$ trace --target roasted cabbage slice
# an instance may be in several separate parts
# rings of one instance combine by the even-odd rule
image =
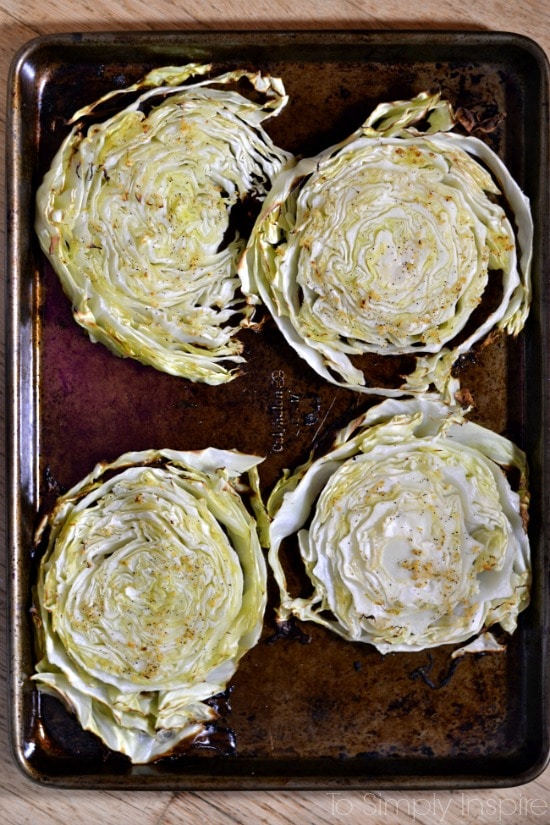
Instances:
[[[494,328],[517,334],[523,327],[529,309],[532,224],[529,203],[498,156],[481,139],[451,131],[457,122],[450,105],[437,94],[423,93],[411,101],[381,104],[349,138],[279,174],[258,218],[239,268],[247,291],[265,302],[289,343],[325,379],[358,391],[393,396],[436,390],[451,401],[457,386],[450,373],[457,359]],[[381,387],[369,382],[360,359],[367,355],[413,357],[409,375],[396,375],[395,387]],[[491,296],[471,326],[467,324],[490,292]]]
[[[159,68],[128,89],[108,95],[72,116],[73,128],[57,153],[37,193],[36,228],[42,249],[51,262],[73,306],[74,317],[94,341],[100,341],[116,354],[133,358],[167,373],[215,385],[233,378],[243,358],[238,333],[253,311],[241,292],[237,264],[247,239],[249,224],[276,173],[291,160],[291,156],[274,145],[261,123],[279,112],[288,100],[280,79],[239,71],[190,82],[194,75],[205,75],[211,66],[191,64],[187,66]],[[82,120],[118,95],[141,92],[135,101],[103,122],[93,124],[83,133]]]
[[[125,754],[135,763],[146,763],[173,752],[194,739],[218,714],[205,700],[225,690],[242,656],[256,644],[261,631],[266,601],[266,567],[254,520],[243,501],[241,476],[248,472],[251,482],[260,459],[235,452],[209,449],[200,452],[150,451],[125,454],[112,463],[102,463],[58,501],[37,534],[46,546],[35,590],[35,616],[40,657],[33,678],[40,690],[62,698],[77,716],[82,726],[96,734],[110,748]]]
[[[416,650],[466,641],[495,623],[511,633],[516,629],[518,613],[528,605],[530,584],[530,551],[526,528],[528,501],[526,458],[522,451],[506,438],[465,419],[463,412],[440,401],[424,398],[388,399],[370,409],[339,434],[332,450],[281,479],[267,503],[272,520],[269,530],[269,560],[280,589],[278,619],[282,624],[292,616],[325,626],[350,641],[370,643],[383,653]],[[312,595],[289,593],[285,566],[294,553],[312,583]],[[513,489],[507,477],[508,470],[518,475],[517,489]]]

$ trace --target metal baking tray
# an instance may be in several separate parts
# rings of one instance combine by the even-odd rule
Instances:
[[[32,40],[14,59],[10,76],[7,138],[8,306],[8,425],[10,701],[13,749],[17,763],[29,777],[45,784],[73,788],[183,789],[364,788],[420,789],[510,786],[533,780],[546,765],[549,752],[548,568],[549,500],[548,277],[550,273],[548,187],[548,62],[539,46],[520,35],[492,32],[281,31],[277,32],[144,32],[53,35]],[[60,491],[77,482],[98,460],[114,458],[124,451],[163,447],[198,450],[209,445],[265,454],[261,481],[266,492],[284,468],[297,466],[320,437],[349,419],[374,400],[324,383],[287,346],[272,323],[244,335],[248,361],[243,376],[220,388],[193,384],[116,357],[90,341],[72,320],[71,310],[50,267],[40,253],[33,231],[34,192],[67,130],[66,120],[75,110],[115,87],[124,87],[154,66],[212,60],[215,69],[243,66],[282,76],[291,99],[287,109],[266,125],[276,142],[297,154],[313,154],[356,128],[378,101],[408,97],[437,86],[447,98],[486,117],[505,111],[506,119],[487,137],[531,200],[535,220],[534,303],[527,327],[517,340],[502,340],[482,349],[463,365],[462,379],[475,397],[474,418],[517,441],[529,454],[532,496],[530,527],[534,576],[531,601],[503,655],[469,655],[450,668],[449,650],[381,656],[371,646],[345,643],[315,625],[293,637],[277,637],[270,604],[261,641],[243,660],[221,706],[221,722],[214,736],[185,755],[135,767],[125,757],[106,751],[55,699],[39,697],[28,678],[34,668],[29,594],[37,563],[31,542],[38,519]]]

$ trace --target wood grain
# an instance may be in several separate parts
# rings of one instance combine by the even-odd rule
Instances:
[[[506,790],[435,792],[267,792],[210,792],[198,793],[86,791],[77,792],[44,788],[29,781],[16,766],[10,753],[6,701],[6,652],[9,629],[1,622],[0,647],[0,817],[4,825],[129,825],[172,825],[202,823],[217,825],[245,823],[280,825],[332,825],[336,823],[390,825],[414,823],[456,825],[470,822],[523,824],[550,823],[550,768],[530,784]],[[164,0],[84,0],[47,0],[0,0],[0,79],[5,89],[11,60],[19,48],[35,36],[54,32],[155,29],[289,29],[326,28],[507,30],[534,38],[550,55],[550,14],[546,0],[481,0],[458,3],[454,0],[429,0],[411,5],[409,0],[387,0],[382,4],[373,0],[309,0],[299,3],[289,0],[257,0],[253,3],[222,0],[212,2]],[[4,556],[0,553],[0,601],[4,611],[7,582]],[[5,94],[0,96],[0,140],[4,141],[6,106]],[[0,193],[1,205],[5,209],[5,182],[2,177]],[[0,509],[0,529],[5,533],[4,508]],[[4,353],[2,345],[0,367],[3,371]],[[0,442],[3,459],[4,438]],[[4,495],[3,474],[0,490]]]

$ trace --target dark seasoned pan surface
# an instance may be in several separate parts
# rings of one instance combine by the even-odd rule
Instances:
[[[11,382],[14,395],[10,426],[12,596],[11,600],[13,727],[15,756],[30,776],[46,783],[96,788],[445,787],[506,785],[528,780],[544,768],[547,752],[547,702],[545,538],[546,449],[544,444],[546,351],[547,193],[547,68],[534,43],[509,35],[452,32],[190,33],[167,33],[49,37],[32,42],[18,57],[11,76],[11,127],[8,133]],[[482,119],[506,113],[498,128],[485,137],[531,199],[535,218],[534,305],[526,330],[518,340],[496,339],[460,363],[461,381],[474,398],[473,418],[516,441],[527,451],[531,469],[532,509],[533,599],[512,639],[505,638],[506,652],[451,659],[448,647],[416,654],[380,654],[371,646],[346,643],[319,627],[297,624],[283,635],[274,623],[275,587],[260,643],[243,659],[226,695],[217,698],[222,721],[189,751],[149,766],[132,767],[126,758],[106,751],[55,699],[38,696],[27,678],[33,667],[31,584],[37,568],[31,539],[38,520],[57,497],[104,459],[112,460],[124,451],[154,448],[200,449],[209,445],[265,455],[260,478],[267,494],[284,468],[294,468],[341,425],[378,400],[327,384],[298,359],[268,318],[260,330],[242,332],[247,360],[239,377],[221,388],[195,384],[115,356],[89,338],[72,320],[70,305],[33,235],[34,192],[68,128],[65,122],[75,110],[115,87],[123,88],[155,66],[183,64],[192,60],[213,62],[215,71],[238,67],[263,70],[282,77],[291,100],[285,110],[265,126],[277,144],[297,154],[310,155],[354,131],[379,101],[408,98],[434,86],[456,107],[471,109]],[[386,362],[379,357],[366,367],[378,382],[388,379]]]

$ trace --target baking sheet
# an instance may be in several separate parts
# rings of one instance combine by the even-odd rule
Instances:
[[[547,382],[548,220],[548,64],[534,42],[515,35],[486,32],[147,32],[49,36],[30,42],[12,64],[7,149],[8,217],[8,430],[10,606],[12,740],[16,761],[29,777],[46,784],[91,788],[436,788],[505,786],[531,780],[544,768],[548,758],[547,557],[548,511]],[[286,110],[265,126],[278,144],[298,154],[312,154],[352,132],[379,101],[410,97],[435,86],[453,103],[487,117],[506,111],[502,125],[486,138],[530,198],[535,219],[534,302],[527,328],[517,341],[499,340],[462,364],[462,383],[474,393],[474,419],[510,437],[528,452],[531,475],[532,600],[504,654],[467,656],[451,667],[448,648],[382,657],[371,646],[345,643],[318,626],[304,626],[292,637],[277,636],[270,602],[261,642],[242,661],[226,695],[219,698],[221,720],[217,730],[186,755],[143,766],[132,766],[125,757],[109,752],[54,699],[39,696],[29,680],[34,664],[29,592],[37,569],[31,539],[38,520],[58,494],[85,476],[98,460],[113,459],[124,451],[163,447],[196,450],[210,445],[263,454],[262,485],[267,492],[284,468],[296,466],[322,438],[376,400],[328,385],[310,371],[268,321],[260,332],[243,332],[248,362],[241,377],[221,388],[196,385],[115,356],[91,342],[72,320],[70,307],[33,234],[34,192],[67,130],[66,120],[75,110],[115,87],[123,88],[155,66],[212,60],[215,71],[240,66],[282,76],[291,100]]]

